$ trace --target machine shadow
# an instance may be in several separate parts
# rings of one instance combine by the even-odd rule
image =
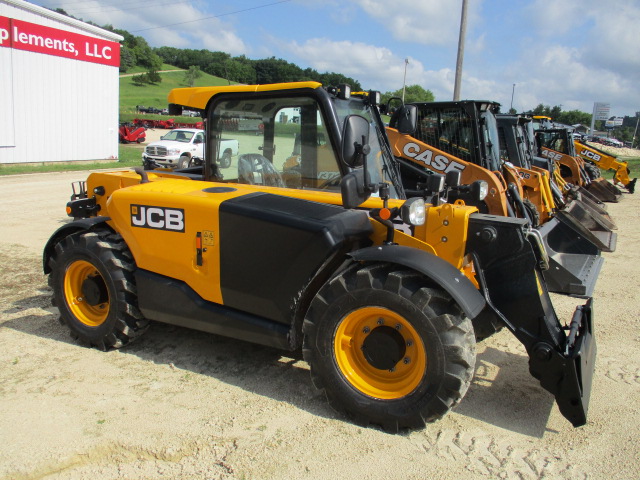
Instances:
[[[132,355],[155,365],[163,365],[193,373],[208,376],[226,384],[238,387],[246,391],[287,403],[320,417],[329,418],[341,418],[331,408],[324,397],[315,390],[310,379],[308,366],[302,359],[301,351],[289,352],[221,336],[152,321],[149,329],[137,340],[119,350],[122,354]],[[0,329],[9,329],[83,348],[87,348],[70,337],[67,327],[58,322],[58,310],[50,302],[51,293],[43,286],[43,294],[15,301],[1,313],[15,314],[34,307],[46,310],[51,314],[24,314],[0,323]]]
[[[454,411],[459,414],[477,419],[501,428],[525,435],[540,438],[548,431],[547,425],[551,411],[555,403],[554,397],[540,386],[539,381],[530,374],[528,368],[528,357],[524,354],[513,353],[491,347],[487,347],[483,352],[478,354],[476,361],[476,369],[473,381],[463,400]]]

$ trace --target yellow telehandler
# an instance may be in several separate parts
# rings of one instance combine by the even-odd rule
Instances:
[[[207,123],[203,164],[170,172],[148,170],[94,172],[77,189],[66,210],[76,220],[55,231],[44,249],[44,265],[62,321],[80,341],[102,349],[119,348],[142,334],[151,319],[292,351],[302,349],[313,382],[334,408],[362,424],[378,424],[389,431],[420,427],[443,416],[462,399],[473,378],[475,362],[475,326],[484,315],[506,327],[527,349],[530,373],[555,397],[560,411],[575,427],[585,424],[596,355],[591,298],[577,307],[571,319],[561,323],[555,312],[542,274],[546,253],[525,220],[480,214],[475,207],[443,203],[444,177],[432,176],[421,196],[407,199],[378,113],[379,92],[353,98],[347,85],[328,89],[315,82],[174,89],[169,94],[169,110],[175,115],[184,108],[199,111]],[[239,156],[224,168],[217,163],[222,138],[238,140]]]

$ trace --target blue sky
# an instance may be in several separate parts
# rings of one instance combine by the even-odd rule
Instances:
[[[320,71],[335,71],[357,79],[365,89],[388,91],[401,88],[407,58],[407,84],[418,84],[434,92],[437,100],[452,100],[462,0],[238,0],[234,1],[174,0],[41,0],[33,3],[52,8],[61,7],[74,16],[101,24],[109,23],[144,37],[151,45],[216,50],[254,58],[276,57]],[[520,111],[530,109],[541,103],[552,106],[561,104],[563,110],[577,109],[591,113],[594,102],[611,103],[611,115],[633,115],[640,110],[640,0],[528,0],[468,0],[468,17],[461,98],[494,100],[502,103],[504,112],[510,107],[513,92],[513,107]]]

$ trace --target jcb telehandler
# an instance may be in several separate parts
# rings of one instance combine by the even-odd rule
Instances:
[[[433,172],[460,171],[462,184],[468,187],[453,192],[449,200],[460,200],[478,207],[480,211],[494,215],[527,217],[537,229],[549,255],[551,267],[544,273],[551,291],[578,296],[591,296],[603,262],[600,251],[614,251],[616,235],[608,228],[588,217],[600,215],[596,212],[582,207],[576,200],[558,216],[550,181],[550,172],[533,165],[516,166],[503,160],[495,111],[499,105],[494,102],[460,101],[456,102],[433,102],[405,105],[396,110],[386,130],[395,156],[399,163],[402,181],[409,194]],[[481,202],[474,202],[468,194],[475,182],[486,182],[489,192]],[[544,225],[538,225],[541,218]]]
[[[574,145],[576,153],[586,161],[596,168],[590,170],[595,178],[601,177],[600,170],[611,170],[615,172],[613,180],[614,185],[619,185],[625,188],[630,193],[634,193],[637,178],[631,180],[629,176],[630,172],[627,162],[619,160],[616,156],[608,153],[592,145],[589,145],[574,138]]]
[[[351,97],[349,87],[325,88],[315,82],[178,89],[169,92],[170,112],[177,113],[184,107],[201,112],[207,122],[204,165],[171,172],[137,170],[92,173],[66,206],[74,221],[57,230],[44,248],[44,264],[62,320],[79,340],[104,350],[123,346],[143,333],[152,319],[288,350],[302,349],[314,384],[325,393],[332,406],[362,424],[378,424],[389,430],[420,427],[443,416],[462,399],[473,377],[475,361],[474,325],[483,317],[504,326],[522,342],[528,352],[530,373],[554,396],[561,412],[575,427],[585,424],[596,354],[591,298],[563,325],[555,314],[541,271],[547,258],[541,245],[528,230],[526,220],[479,214],[474,207],[440,203],[444,177],[433,176],[421,197],[406,199],[376,107],[379,94],[372,92],[364,98]],[[230,167],[221,169],[216,163],[221,138],[237,138],[241,151]]]

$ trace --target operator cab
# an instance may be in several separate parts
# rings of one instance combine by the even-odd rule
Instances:
[[[180,170],[175,173],[210,181],[258,185],[268,187],[312,190],[340,193],[342,177],[354,169],[342,159],[342,140],[346,136],[346,119],[355,114],[368,122],[368,144],[370,149],[366,166],[372,184],[388,183],[390,198],[405,198],[399,181],[375,104],[368,99],[378,97],[372,93],[352,95],[347,85],[336,88],[302,88],[252,92],[220,92],[213,93],[204,113],[207,125],[205,146],[206,158],[202,166]],[[227,165],[220,160],[226,142],[237,142],[237,153]]]

